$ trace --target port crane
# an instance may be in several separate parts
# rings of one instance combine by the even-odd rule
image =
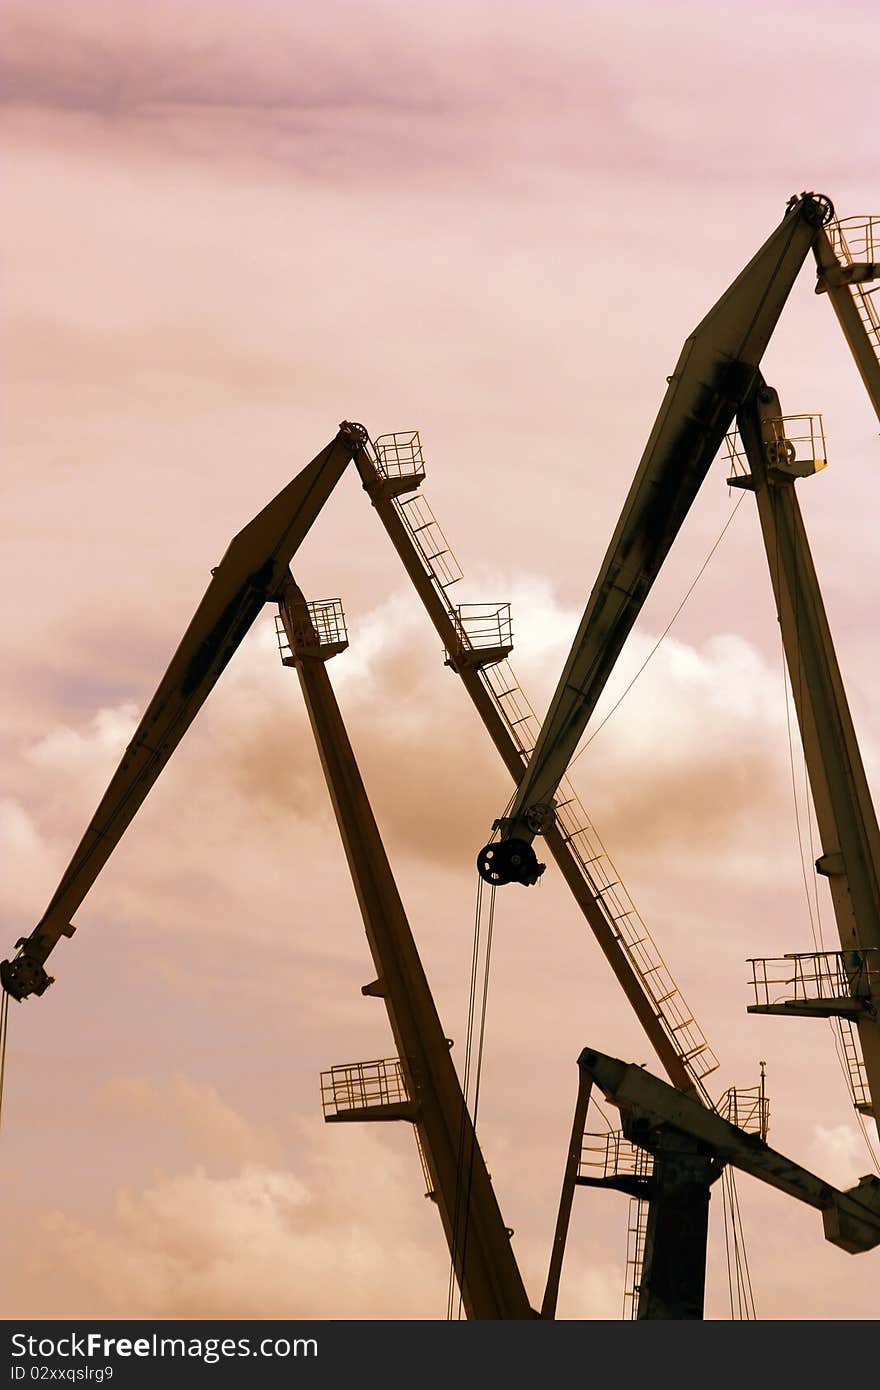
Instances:
[[[875,410],[880,419],[880,317],[869,285],[880,279],[875,219],[857,219],[860,232],[835,221],[830,202],[817,194],[791,199],[782,223],[686,341],[599,572],[535,748],[509,810],[493,826],[498,835],[478,853],[478,871],[488,883],[533,885],[543,872],[532,843],[556,823],[558,788],[623,646],[711,464],[735,421],[738,432],[728,444],[735,470],[728,482],[755,494],[822,846],[815,870],[828,879],[842,951],[753,963],[758,998],[750,1011],[791,1016],[833,1017],[857,1033],[861,1058],[851,1031],[844,1034],[857,1109],[880,1120],[872,1100],[880,1091],[880,833],[793,484],[825,467],[824,437],[819,417],[784,417],[777,393],[763,380],[760,361],[794,280],[812,249],[817,265],[817,292],[829,295]],[[780,1002],[776,990],[789,979],[794,996]]]
[[[429,1193],[439,1209],[466,1312],[477,1319],[536,1317],[527,1298],[493,1190],[403,907],[324,665],[348,646],[344,618],[339,601],[306,602],[289,569],[293,556],[348,464],[353,461],[445,644],[446,663],[462,678],[514,779],[524,766],[529,728],[537,723],[506,663],[512,645],[506,608],[478,605],[476,613],[451,605],[447,592],[455,564],[425,501],[415,494],[425,474],[418,437],[410,431],[371,443],[363,427],[345,421],[335,439],[231,542],[76,851],[36,929],[17,943],[17,955],[0,964],[0,980],[9,995],[19,1000],[42,995],[52,982],[45,963],[60,939],[74,934],[72,918],[264,603],[275,602],[282,661],[296,668],[344,845],[377,974],[362,992],[385,1001],[399,1057],[333,1068],[322,1077],[323,1112],[329,1122],[406,1120],[414,1125]],[[567,837],[560,833],[555,847],[563,871],[674,1082],[689,1093],[717,1063],[632,907],[615,933],[582,867],[589,847],[595,869],[596,835],[581,807]],[[666,992],[659,1009],[651,990]]]
[[[677,1091],[642,1068],[586,1047],[578,1058],[579,1082],[571,1144],[566,1164],[542,1317],[553,1318],[575,1186],[617,1189],[649,1205],[636,1314],[639,1319],[702,1319],[703,1313],[710,1190],[728,1164],[822,1212],[825,1239],[850,1254],[863,1253],[880,1245],[880,1177],[866,1174],[852,1189],[841,1191],[767,1145],[765,1136]],[[622,1131],[606,1133],[600,1162],[596,1160],[596,1145],[585,1141],[585,1124],[591,1093],[595,1086],[621,1113]]]
[[[326,1118],[403,1119],[414,1121],[432,1193],[439,1207],[468,1314],[477,1317],[532,1317],[448,1053],[343,726],[322,667],[345,643],[340,610],[333,604],[306,605],[288,569],[294,555],[349,462],[353,463],[445,646],[447,665],[460,676],[515,783],[536,759],[526,731],[537,723],[516,682],[504,672],[512,641],[505,606],[473,613],[449,603],[452,557],[426,504],[413,497],[424,475],[417,435],[384,437],[372,445],[364,428],[345,422],[334,440],[231,543],[76,852],[37,928],[17,943],[17,955],[0,965],[3,987],[15,999],[42,994],[51,982],[45,961],[61,937],[73,935],[73,916],[250,625],[267,601],[278,602],[280,629],[290,665],[296,665],[353,875],[378,976],[363,992],[384,998],[401,1056],[393,1063],[360,1064],[328,1073],[324,1085]],[[573,794],[542,827],[548,845],[674,1085],[681,1093],[706,1099],[703,1079],[717,1064],[620,883],[607,877],[603,847]],[[776,282],[781,273],[788,287],[803,257],[828,216],[826,204],[805,194],[786,214],[799,236],[770,238],[777,256],[759,254],[771,307],[765,315],[765,337],[785,300]],[[462,1153],[472,1181],[466,1246],[458,1231]],[[453,1118],[460,1125],[454,1184],[450,1164]],[[829,294],[851,292],[844,282],[828,286]],[[381,934],[392,920],[398,924],[387,940]],[[363,887],[378,873],[379,887]]]

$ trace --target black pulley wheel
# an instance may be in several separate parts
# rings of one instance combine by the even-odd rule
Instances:
[[[545,866],[539,863],[530,842],[516,838],[488,843],[477,855],[477,867],[481,878],[490,885],[503,885],[513,881],[528,885],[535,883],[543,871]]]

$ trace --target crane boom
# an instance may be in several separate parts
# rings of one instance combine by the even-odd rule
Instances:
[[[853,1188],[843,1192],[773,1149],[755,1135],[746,1132],[649,1073],[645,1069],[589,1048],[583,1050],[577,1064],[624,1115],[624,1133],[637,1144],[649,1129],[663,1125],[696,1139],[717,1161],[730,1164],[822,1212],[826,1239],[849,1253],[862,1253],[880,1245],[880,1178],[868,1174]]]
[[[648,1206],[638,1287],[638,1319],[699,1319],[703,1317],[710,1189],[728,1164],[821,1211],[826,1239],[851,1255],[880,1246],[880,1178],[867,1174],[852,1188],[843,1192],[767,1145],[763,1138],[676,1090],[643,1068],[587,1047],[578,1057],[579,1081],[571,1141],[564,1172],[556,1232],[542,1309],[544,1318],[554,1315],[575,1186],[620,1190]],[[605,1157],[597,1165],[589,1160],[595,1149],[588,1145],[585,1124],[591,1092],[595,1085],[620,1110],[622,1131],[606,1135]]]
[[[502,838],[479,853],[477,864],[486,881],[534,883],[542,871],[530,842],[553,824],[554,795],[628,635],[734,417],[749,392],[762,356],[795,280],[823,224],[834,214],[828,199],[806,193],[791,201],[782,222],[686,341],[665,396],[532,755],[508,814],[496,823]]]
[[[72,918],[265,602],[281,593],[289,563],[352,458],[363,432],[362,427],[344,422],[335,438],[231,541],[191,622],[63,876],[41,920],[28,937],[17,941],[18,955],[0,964],[0,981],[7,992],[19,1000],[31,994],[42,994],[51,982],[44,963],[60,937],[73,935]]]

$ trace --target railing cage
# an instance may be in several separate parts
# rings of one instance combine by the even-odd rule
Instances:
[[[765,454],[770,465],[790,465],[794,463],[814,463],[819,469],[827,464],[826,445],[823,422],[821,414],[810,413],[780,417],[765,422],[771,437],[765,440]]]
[[[454,621],[461,648],[474,651],[503,648],[512,650],[512,621],[510,604],[475,604],[458,605],[454,610]]]
[[[828,232],[834,252],[840,263],[845,266],[862,263],[877,264],[880,260],[880,217],[870,216],[858,216],[830,223]],[[857,311],[874,351],[880,356],[880,281],[868,282],[856,282],[851,286]]]
[[[789,467],[796,463],[810,463],[818,470],[826,466],[827,454],[823,420],[821,414],[809,413],[775,418],[764,421],[769,437],[765,439],[765,457],[769,466]],[[739,431],[735,430],[725,435],[725,448],[732,475],[736,477],[749,475],[750,470],[746,453]]]
[[[321,1073],[321,1094],[324,1117],[331,1116],[344,1112],[378,1106],[410,1102],[410,1097],[400,1058],[389,1058],[339,1065]]]
[[[338,648],[347,646],[347,631],[344,612],[341,601],[336,599],[293,604],[287,609],[293,629],[296,648]],[[287,630],[280,612],[275,618],[276,633],[282,660],[292,655]]]
[[[611,1178],[623,1176],[649,1178],[654,1172],[654,1156],[648,1151],[634,1144],[624,1136],[622,1131],[614,1130],[601,1133],[584,1133],[577,1176],[592,1178]]]
[[[415,430],[394,432],[378,436],[373,442],[377,469],[381,476],[390,480],[405,478],[424,477],[425,467],[419,432]]]
[[[835,219],[829,224],[827,231],[835,256],[844,265],[856,263],[877,263],[880,259],[880,217],[867,215],[857,215],[843,219]]]
[[[720,1099],[716,1108],[721,1117],[745,1132],[758,1135],[762,1141],[766,1141],[769,1128],[769,1099],[759,1085],[751,1088],[729,1088]]]
[[[786,1002],[826,1000],[837,1000],[847,996],[869,998],[880,994],[880,948],[868,948],[861,950],[795,954],[789,954],[779,958],[749,958],[752,969],[752,984],[756,1006],[765,1007]]]

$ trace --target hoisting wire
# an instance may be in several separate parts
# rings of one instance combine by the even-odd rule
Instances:
[[[5,1075],[6,1052],[8,1033],[9,1002],[10,996],[3,988],[0,1004],[0,1122],[2,1122],[2,1111]]]
[[[722,1175],[722,1188],[725,1216],[725,1239],[727,1255],[731,1318],[738,1320],[755,1320],[757,1316],[751,1280],[734,1170],[728,1166]],[[730,1239],[733,1247],[733,1267],[731,1270]],[[736,1313],[734,1313],[734,1282],[736,1286]],[[728,1212],[729,1216],[730,1240],[728,1236]]]
[[[471,1195],[476,1146],[477,1142],[476,1131],[480,1091],[481,1072],[484,1047],[494,919],[496,887],[493,883],[490,890],[490,901],[485,953],[479,1034],[475,1072],[473,1111],[472,1119],[473,1131],[473,1140],[470,1150],[467,1179],[465,1190],[461,1265],[464,1274],[471,1206]],[[460,1286],[458,1308],[458,1317],[460,1320],[462,1309],[462,1291]]]
[[[726,1174],[726,1169],[721,1182],[726,1263],[727,1269],[729,1305],[730,1311],[730,1319],[735,1320],[733,1296],[733,1273],[731,1265],[730,1238],[730,1220],[727,1191]]]
[[[456,1167],[455,1199],[450,1266],[447,1294],[447,1320],[452,1320],[455,1303],[455,1267],[459,1249],[461,1273],[457,1317],[461,1318],[464,1276],[470,1216],[471,1196],[476,1144],[476,1132],[483,1053],[484,1049],[495,903],[495,885],[491,886],[485,950],[479,1027],[475,1057],[474,1048],[483,910],[483,881],[478,875],[469,998],[467,1032],[462,1095],[462,1108]],[[474,1080],[473,1111],[470,1130],[472,1139],[470,1150],[466,1153],[467,1111],[472,1075]]]
[[[469,1088],[474,1016],[481,930],[483,880],[478,874],[469,995],[464,1070],[462,1085],[462,1107],[460,1121],[456,1167],[455,1200],[447,1296],[447,1320],[451,1320],[453,1315],[455,1286],[455,1267],[458,1244],[462,1197],[462,1173],[464,1161],[464,1149],[467,1126],[467,1100]],[[465,1268],[462,1263],[462,1284]]]
[[[744,491],[738,499],[707,556],[663,631],[621,694],[608,712],[571,759],[568,766],[570,769],[617,710],[661,645],[681,612],[709,564],[746,496]]]

